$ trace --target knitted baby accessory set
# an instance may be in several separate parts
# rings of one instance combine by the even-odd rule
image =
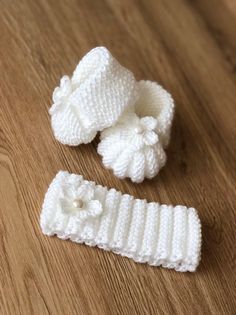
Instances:
[[[134,75],[120,64],[105,47],[98,47],[93,49],[82,58],[71,77],[63,76],[58,87],[53,91],[53,104],[49,111],[51,118],[52,130],[57,140],[62,143],[73,146],[91,142],[99,131],[101,140],[98,146],[98,152],[102,157],[102,161],[105,167],[113,170],[114,175],[122,179],[127,177],[138,184],[146,178],[153,178],[165,164],[166,160],[165,149],[169,143],[171,127],[174,113],[174,103],[171,95],[155,82],[147,81],[136,81]],[[85,180],[82,176],[60,171],[50,185],[45,197],[41,214],[40,222],[43,233],[50,236],[55,234],[60,238],[105,249],[130,258],[137,262],[174,269],[178,271],[195,271],[199,263],[201,254],[201,226],[196,209],[183,206],[169,206],[134,198],[133,196]]]

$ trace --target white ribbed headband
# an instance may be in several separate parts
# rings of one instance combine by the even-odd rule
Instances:
[[[153,266],[162,266],[168,268],[173,268],[178,271],[195,271],[200,261],[201,237],[201,226],[197,211],[193,208],[187,208],[183,206],[171,206],[163,205],[153,202],[149,203],[145,200],[136,199],[132,196],[94,183],[90,181],[84,180],[82,176],[60,171],[53,180],[45,196],[40,221],[43,233],[50,236],[56,234],[59,238],[71,240],[78,243],[84,243],[91,246],[97,246],[106,250],[110,250],[118,254],[132,258],[135,262],[147,263]]]

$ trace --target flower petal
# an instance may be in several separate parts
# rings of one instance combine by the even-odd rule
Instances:
[[[60,103],[61,98],[61,94],[60,87],[56,87],[53,92],[52,98],[54,103]]]
[[[159,139],[157,134],[153,131],[148,131],[144,133],[143,136],[143,140],[146,145],[150,145],[150,146],[155,144],[157,143]]]
[[[84,210],[82,210],[78,211],[78,212],[75,217],[77,217],[75,218],[79,221],[82,221],[88,219],[88,218],[90,215],[88,210],[86,209]]]
[[[76,186],[69,183],[67,183],[64,188],[63,190],[64,198],[72,202],[73,202],[73,200],[78,198],[77,194],[77,190]]]
[[[91,183],[85,181],[77,190],[77,194],[76,192],[77,198],[81,199],[85,202],[88,202],[93,198],[94,194],[94,188]]]
[[[81,183],[83,181],[83,177],[80,175],[71,174],[68,178],[67,183],[70,185],[78,187]]]
[[[55,102],[55,104],[54,102],[49,110],[49,114],[51,115],[55,114],[58,110],[58,108],[59,110],[62,104],[60,102],[58,103]]]
[[[56,87],[54,90],[52,98],[54,103],[59,103],[63,102],[63,100],[71,94],[72,90],[70,78],[67,76],[63,76],[60,81],[60,87]]]
[[[70,78],[67,76],[63,76],[60,81],[60,89],[63,96],[67,96],[72,93],[72,86]]]
[[[146,116],[146,117],[141,118],[140,122],[143,127],[147,130],[149,131],[154,130],[157,126],[157,120],[154,118],[150,116]]]
[[[69,77],[70,76],[64,75],[60,80],[60,87],[62,88],[66,87],[64,88],[68,88],[71,84],[71,81]]]
[[[92,200],[88,202],[87,207],[88,211],[90,215],[90,216],[95,217],[101,214],[103,210],[101,202],[97,200]]]
[[[61,198],[60,201],[61,212],[65,214],[70,215],[74,213],[75,209],[73,206],[73,205],[72,201],[71,201],[67,199]]]

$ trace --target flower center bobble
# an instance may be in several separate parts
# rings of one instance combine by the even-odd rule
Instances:
[[[84,204],[84,202],[80,199],[75,199],[73,202],[73,206],[76,208],[83,208]]]
[[[140,134],[142,134],[144,131],[143,127],[140,125],[134,128],[135,133]]]

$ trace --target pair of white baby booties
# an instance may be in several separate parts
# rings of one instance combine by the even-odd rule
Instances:
[[[117,61],[105,47],[98,47],[93,49],[83,57],[77,66],[71,78],[63,76],[58,87],[53,91],[53,104],[50,110],[52,127],[56,139],[64,144],[74,146],[91,142],[95,137],[97,132],[101,132],[100,137],[101,141],[98,146],[98,152],[102,157],[104,166],[112,170],[117,177],[122,178],[128,177],[134,182],[140,183],[146,178],[153,178],[166,163],[166,155],[164,150],[168,144],[174,112],[174,103],[171,95],[155,82],[147,81],[136,81],[134,75],[128,70],[122,66]]]

